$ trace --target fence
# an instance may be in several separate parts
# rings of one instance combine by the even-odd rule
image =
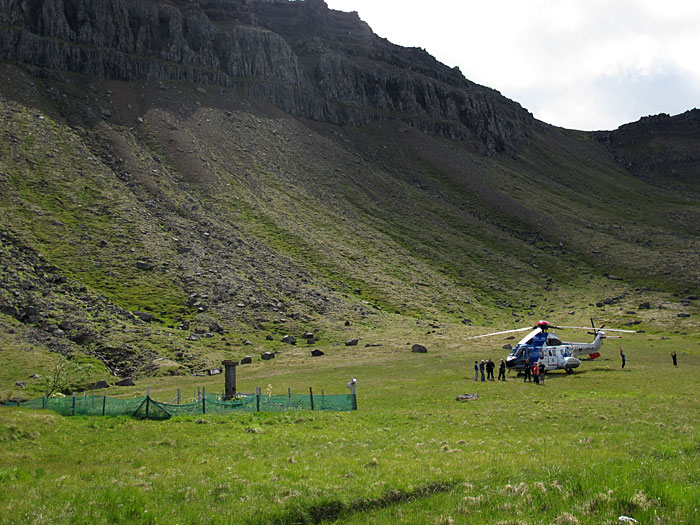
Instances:
[[[299,410],[344,411],[357,410],[356,394],[334,395],[314,395],[311,388],[308,395],[290,393],[276,396],[261,394],[259,388],[256,394],[239,394],[236,399],[224,402],[220,396],[204,394],[197,401],[181,404],[166,403],[154,400],[149,395],[128,399],[111,398],[106,396],[76,396],[60,398],[49,398],[45,397],[17,403],[20,407],[52,410],[66,416],[79,415],[110,416],[128,415],[140,419],[164,420],[179,415],[220,414],[229,414],[235,412],[279,412]]]

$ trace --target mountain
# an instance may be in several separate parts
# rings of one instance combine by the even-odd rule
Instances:
[[[474,84],[419,49],[404,49],[376,36],[356,14],[332,11],[320,0],[131,1],[127,0],[0,0],[0,110],[3,120],[0,148],[0,276],[0,325],[9,355],[23,373],[54,351],[92,362],[107,373],[122,375],[195,373],[260,349],[283,351],[282,336],[316,330],[313,341],[322,346],[376,327],[430,321],[458,325],[528,323],[537,317],[569,315],[584,322],[593,313],[616,321],[693,328],[695,319],[675,315],[696,311],[699,203],[697,110],[677,117],[650,117],[607,133],[585,133],[548,126],[496,91]]]

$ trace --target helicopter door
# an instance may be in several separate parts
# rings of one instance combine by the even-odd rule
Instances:
[[[558,353],[556,349],[548,349],[548,354],[546,363],[547,367],[547,371],[548,370],[558,369]]]

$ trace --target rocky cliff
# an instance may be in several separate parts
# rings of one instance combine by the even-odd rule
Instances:
[[[599,134],[599,139],[609,146],[618,160],[628,169],[642,178],[663,185],[678,183],[700,184],[700,109],[694,109],[675,116],[664,114],[645,117],[636,122],[624,125],[612,132]]]
[[[158,2],[151,0],[0,0],[0,58],[34,67],[45,74],[66,71],[124,81],[145,80],[182,81],[233,87],[243,93],[269,102],[292,114],[328,123],[357,125],[396,118],[424,131],[469,141],[488,153],[517,149],[534,120],[526,110],[494,91],[467,81],[457,69],[448,68],[420,49],[404,49],[376,36],[356,14],[331,11],[322,0],[227,0]]]

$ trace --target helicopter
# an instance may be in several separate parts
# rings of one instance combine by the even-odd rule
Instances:
[[[617,336],[607,336],[606,332],[602,330],[603,326],[596,328],[593,318],[591,318],[592,330],[588,332],[595,337],[592,343],[581,343],[563,342],[550,329],[562,328],[591,330],[589,327],[573,326],[555,326],[545,320],[538,321],[534,326],[479,335],[467,339],[474,339],[529,330],[531,331],[513,347],[506,359],[506,368],[520,372],[524,370],[528,359],[531,365],[538,361],[548,371],[562,369],[568,374],[573,373],[574,369],[580,367],[582,356],[588,356],[591,360],[600,357],[600,351],[604,339]],[[633,330],[607,329],[612,332],[637,333]]]

